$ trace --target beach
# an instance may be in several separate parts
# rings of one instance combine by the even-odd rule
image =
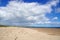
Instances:
[[[16,27],[0,27],[0,40],[60,40],[60,29],[58,28],[28,28]]]

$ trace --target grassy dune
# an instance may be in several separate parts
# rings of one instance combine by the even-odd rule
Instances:
[[[0,25],[0,27],[9,27],[5,25],[4,25]]]

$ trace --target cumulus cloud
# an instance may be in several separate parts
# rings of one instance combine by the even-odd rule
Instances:
[[[59,17],[55,17],[51,20],[57,20],[58,18]]]
[[[56,13],[60,13],[60,8],[56,8],[55,11]]]
[[[24,25],[28,24],[26,25],[35,24],[39,24],[50,23],[52,22],[48,20],[51,20],[45,16],[47,12],[48,13],[51,13],[52,9],[51,7],[53,6],[57,6],[56,5],[58,2],[55,0],[43,5],[40,4],[35,2],[30,3],[20,2],[22,1],[19,2],[15,0],[14,1],[10,1],[9,4],[8,3],[6,7],[0,7],[0,23],[5,24],[18,25]]]

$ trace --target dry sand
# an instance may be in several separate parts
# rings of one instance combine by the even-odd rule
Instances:
[[[13,27],[0,27],[0,40],[60,40],[60,29],[52,29],[50,28],[51,29],[45,28],[34,28],[36,29],[32,28],[25,28]],[[49,36],[49,34],[50,34],[50,35]],[[51,36],[51,34],[52,34],[52,35]]]

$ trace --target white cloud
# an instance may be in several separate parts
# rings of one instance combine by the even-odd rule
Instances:
[[[56,8],[55,11],[56,13],[60,13],[60,8]]]
[[[57,20],[58,18],[59,17],[55,17],[51,20]]]
[[[15,1],[10,1],[9,4],[8,3],[6,7],[0,7],[0,18],[2,18],[0,21],[2,23],[7,23],[5,22],[2,21],[8,21],[6,22],[12,24],[13,25],[18,24],[16,25],[23,24],[31,24],[40,23],[38,24],[45,23],[50,23],[49,18],[48,19],[45,15],[47,14],[45,13],[51,13],[52,9],[51,7],[57,4],[57,2],[55,1],[53,1],[47,4],[42,5],[34,2],[32,3],[27,3]],[[53,3],[52,4],[52,2],[53,2]]]
[[[47,2],[50,3],[51,6],[56,6],[57,4],[58,2],[59,4],[59,0],[52,0],[52,2]]]

